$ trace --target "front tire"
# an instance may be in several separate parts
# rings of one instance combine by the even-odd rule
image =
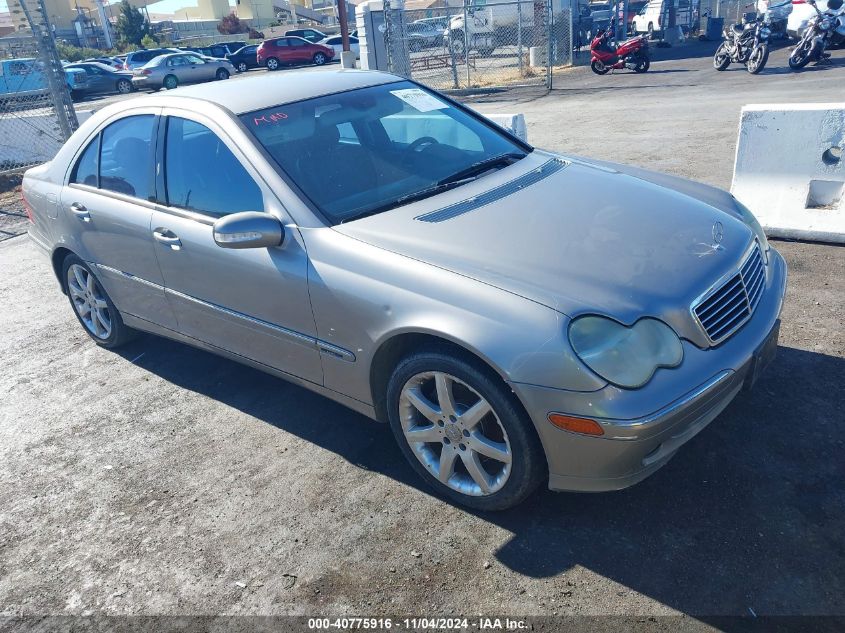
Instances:
[[[318,52],[313,56],[312,60],[314,65],[321,66],[325,64],[327,60],[325,53]]]
[[[459,357],[445,349],[415,352],[399,364],[390,379],[387,391],[387,404],[391,429],[403,453],[415,471],[439,494],[459,504],[483,511],[507,509],[520,503],[534,491],[547,475],[547,467],[542,447],[533,425],[513,396],[490,370],[474,359]]]
[[[611,67],[609,67],[599,60],[593,60],[590,65],[591,69],[595,74],[600,75],[604,75],[608,73]]]
[[[648,71],[650,67],[650,61],[648,57],[641,57],[638,61],[634,68],[634,72],[639,73],[644,73]]]
[[[64,285],[74,313],[86,332],[96,344],[109,349],[118,347],[136,337],[137,332],[124,324],[119,312],[88,265],[76,255],[71,254],[66,257],[62,266]]]
[[[223,68],[221,68],[217,71],[215,76],[217,80],[225,80],[229,79],[230,75],[228,71]]]
[[[792,70],[800,70],[809,63],[812,50],[812,42],[809,40],[801,42],[793,51],[789,58],[788,63]]]
[[[244,62],[239,62],[237,66],[237,68],[238,72],[242,73],[247,71],[248,69],[248,65]]]
[[[760,43],[752,52],[746,65],[747,71],[751,74],[758,74],[765,66],[767,62],[769,54],[768,43]]]
[[[267,69],[271,71],[277,71],[280,67],[280,63],[278,59],[274,57],[271,57],[266,60],[265,64]]]
[[[728,52],[726,43],[722,42],[714,55],[713,62],[714,68],[718,71],[724,71],[730,65],[731,61],[730,56]]]

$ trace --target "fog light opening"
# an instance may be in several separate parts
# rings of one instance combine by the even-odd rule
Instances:
[[[557,413],[550,413],[548,416],[549,421],[555,426],[560,429],[580,434],[595,436],[600,436],[604,435],[604,431],[600,424],[594,420],[590,419],[575,417]]]

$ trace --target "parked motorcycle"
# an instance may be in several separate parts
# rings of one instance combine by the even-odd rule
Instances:
[[[650,68],[650,60],[648,54],[648,42],[644,36],[637,36],[629,39],[614,47],[610,42],[615,28],[613,22],[604,30],[599,32],[590,45],[591,55],[591,70],[598,75],[604,75],[612,69],[628,68],[638,73],[645,73]]]
[[[751,13],[744,16],[743,22],[731,25],[725,29],[724,40],[714,55],[713,64],[716,70],[723,71],[732,63],[741,63],[745,65],[748,72],[752,74],[757,74],[764,68],[769,56],[769,46],[768,41],[771,31],[767,20],[764,16]]]
[[[828,0],[827,9],[823,12],[818,9],[815,0],[805,0],[815,9],[816,15],[810,19],[798,45],[793,49],[788,62],[791,69],[798,70],[804,67],[811,61],[819,62],[830,55],[825,53],[828,46],[835,41],[841,39],[841,35],[836,31],[845,29],[845,20],[841,11],[843,0]]]

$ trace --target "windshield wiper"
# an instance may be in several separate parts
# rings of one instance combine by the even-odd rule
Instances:
[[[439,181],[437,185],[467,180],[479,175],[495,167],[509,165],[525,157],[527,154],[523,152],[507,152],[477,162]]]
[[[508,152],[474,163],[468,167],[442,179],[433,185],[420,190],[400,197],[382,205],[377,206],[345,219],[341,223],[349,222],[370,216],[444,192],[475,180],[479,175],[499,165],[508,165],[525,157],[527,153],[517,152]]]
[[[464,179],[447,182],[439,182],[433,185],[409,194],[400,197],[387,203],[366,210],[349,218],[344,219],[341,223],[356,220],[383,212],[397,207],[406,204],[438,194],[454,188],[473,180],[473,178],[462,178]]]

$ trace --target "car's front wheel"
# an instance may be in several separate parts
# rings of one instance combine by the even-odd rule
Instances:
[[[98,345],[108,348],[118,347],[135,337],[136,331],[125,325],[118,311],[96,277],[86,263],[75,255],[68,255],[63,262],[63,277],[69,300],[77,318],[88,334]]]
[[[419,351],[398,364],[386,389],[390,425],[403,453],[413,468],[440,494],[460,504],[480,510],[502,510],[518,504],[534,491],[548,473],[542,448],[532,424],[500,379],[480,364],[445,351]]]
[[[324,65],[328,59],[324,53],[319,52],[313,55],[313,63],[318,66]]]
[[[274,57],[271,57],[266,60],[265,64],[267,69],[271,71],[279,70],[280,64],[278,59]]]
[[[247,63],[242,61],[238,63],[237,68],[238,72],[242,73],[247,71],[248,67]]]
[[[230,75],[228,71],[225,68],[221,68],[217,70],[216,75],[216,79],[219,80],[225,80],[229,79]]]

